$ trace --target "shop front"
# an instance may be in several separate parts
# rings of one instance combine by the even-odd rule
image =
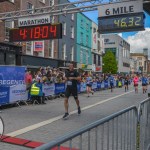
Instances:
[[[51,67],[56,67],[54,68],[58,67],[58,60],[54,59],[47,58],[34,56],[28,55],[22,55],[21,60],[22,67],[23,66],[28,66],[28,68],[33,68],[46,67],[50,66]]]
[[[76,62],[74,62],[62,60],[49,58],[41,57],[26,55],[22,55],[21,60],[22,67],[23,66],[28,66],[28,68],[35,68],[44,67],[48,67],[48,66],[56,68],[61,67],[68,67],[70,63],[73,63],[75,68],[76,66]]]
[[[14,45],[15,44],[5,43],[0,42],[0,65],[21,65],[21,59],[22,47]]]
[[[68,67],[71,62],[74,66],[75,69],[77,67],[77,63],[73,61],[59,60],[58,61],[58,67]]]
[[[92,65],[83,64],[79,64],[78,62],[77,67],[78,68],[79,68],[85,71],[92,71]]]

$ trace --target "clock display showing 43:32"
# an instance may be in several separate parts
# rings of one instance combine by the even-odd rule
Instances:
[[[15,29],[11,29],[10,32],[10,42],[27,41],[43,40],[50,39],[57,39],[62,38],[62,24],[48,24],[44,25],[40,25],[24,27],[19,28]]]

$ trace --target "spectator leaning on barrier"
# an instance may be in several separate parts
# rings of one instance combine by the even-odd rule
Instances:
[[[39,104],[41,102],[42,104],[46,104],[45,101],[45,95],[42,90],[43,82],[42,84],[42,79],[39,77],[37,77],[35,81],[33,83],[31,87],[30,94],[32,99],[33,96],[36,96],[43,99],[41,100],[43,101],[39,101]]]
[[[65,96],[64,104],[65,108],[65,116],[64,114],[63,119],[67,119],[69,116],[68,109],[69,105],[68,104],[68,100],[71,94],[73,95],[76,102],[78,109],[77,107],[78,111],[78,114],[81,114],[81,111],[79,102],[78,97],[77,84],[80,79],[79,73],[75,70],[74,71],[74,67],[73,64],[70,64],[69,66],[69,70],[70,71],[66,72],[65,79],[67,87],[66,89]]]

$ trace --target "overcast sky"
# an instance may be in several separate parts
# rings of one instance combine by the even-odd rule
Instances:
[[[128,36],[127,40],[130,44],[131,46],[131,51],[134,52],[142,52],[143,48],[148,48],[150,51],[150,28],[146,28],[145,31],[141,31],[135,34],[136,35]]]

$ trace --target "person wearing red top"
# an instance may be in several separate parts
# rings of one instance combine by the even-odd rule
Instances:
[[[138,85],[139,79],[137,75],[136,74],[133,80],[134,85],[135,89],[135,93],[138,93]]]
[[[29,72],[26,72],[25,77],[26,89],[29,90],[31,86],[32,82],[32,78],[31,71],[27,71]]]

